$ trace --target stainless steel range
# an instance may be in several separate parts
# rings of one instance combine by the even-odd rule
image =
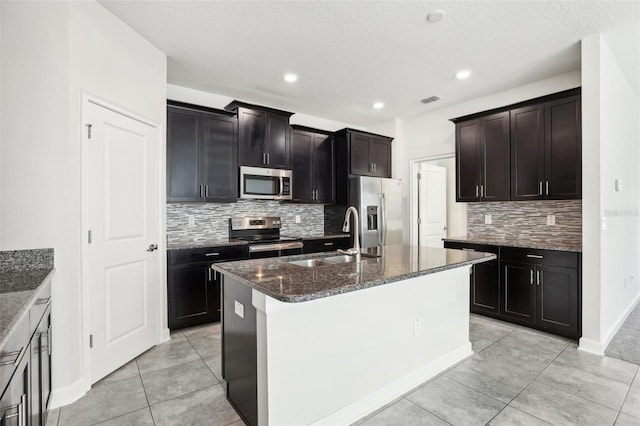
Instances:
[[[249,242],[249,255],[250,259],[282,256],[287,255],[302,254],[303,243],[300,238],[281,236],[280,233],[281,222],[280,217],[239,217],[237,218],[231,218],[229,224],[229,237],[230,241],[245,241]]]

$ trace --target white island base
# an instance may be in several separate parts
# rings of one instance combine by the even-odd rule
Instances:
[[[437,374],[472,354],[469,336],[469,265],[338,295],[299,303],[285,303],[252,289],[252,303],[257,311],[257,349],[258,425],[345,425],[354,422],[406,393]]]

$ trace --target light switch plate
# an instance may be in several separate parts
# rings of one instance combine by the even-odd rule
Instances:
[[[615,179],[615,191],[617,192],[621,192],[622,190],[622,180],[620,178],[616,178],[618,179]]]
[[[189,215],[188,218],[188,224],[190,227],[194,227],[195,225],[195,217],[193,215]]]
[[[547,225],[551,226],[555,226],[555,215],[547,215]]]
[[[485,224],[492,224],[492,216],[490,214],[486,214],[485,217]]]
[[[234,308],[235,314],[242,318],[244,318],[244,305],[236,300],[235,302],[235,306]]]
[[[301,217],[300,215],[296,215],[295,218],[295,223],[301,223]]]

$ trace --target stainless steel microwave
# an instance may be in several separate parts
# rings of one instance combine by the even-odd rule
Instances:
[[[291,189],[292,181],[292,171],[283,169],[273,169],[257,167],[240,166],[240,199],[260,199],[283,200],[292,200],[292,195]]]

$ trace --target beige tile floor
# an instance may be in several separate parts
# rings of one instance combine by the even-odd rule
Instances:
[[[640,426],[640,375],[638,365],[607,357],[601,357],[578,351],[575,342],[547,334],[472,314],[470,324],[470,338],[473,345],[474,355],[356,423],[367,426],[384,425],[631,425]],[[185,425],[238,426],[244,424],[227,401],[220,371],[220,326],[216,324],[187,329],[173,333],[171,341],[155,347],[96,384],[87,395],[74,403],[51,412],[48,425]]]

